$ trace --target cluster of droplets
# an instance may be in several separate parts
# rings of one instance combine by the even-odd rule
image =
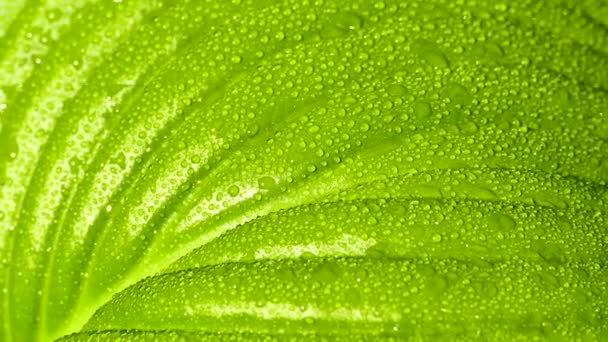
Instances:
[[[474,330],[489,338],[511,337],[518,338],[525,336],[536,338],[549,334],[571,334],[586,333],[585,328],[557,327],[554,322],[564,319],[598,325],[597,318],[583,317],[576,311],[563,310],[575,302],[590,305],[585,294],[570,297],[571,287],[599,280],[581,275],[579,266],[564,267],[540,266],[519,260],[497,265],[480,260],[468,263],[448,259],[426,260],[316,258],[312,260],[302,259],[294,261],[285,260],[259,263],[228,264],[175,272],[144,281],[116,296],[94,316],[85,329],[114,329],[126,326],[132,327],[153,326],[160,323],[175,330],[197,325],[201,332],[212,332],[219,323],[228,334],[243,331],[288,331],[294,329],[302,333],[331,334],[337,329],[371,336],[388,332],[402,338],[440,334],[448,336],[465,336]],[[173,303],[158,312],[158,301]],[[524,278],[513,276],[524,270],[530,275]],[[426,329],[411,330],[421,325]],[[475,327],[470,326],[471,319],[475,321]],[[148,313],[155,309],[155,316]],[[244,313],[249,319],[242,319]]]

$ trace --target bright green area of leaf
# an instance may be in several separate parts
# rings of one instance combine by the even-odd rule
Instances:
[[[602,340],[608,336],[607,208],[608,194],[608,5],[605,0],[489,1],[407,1],[102,0],[0,0],[0,339],[8,341],[87,340],[371,340]]]

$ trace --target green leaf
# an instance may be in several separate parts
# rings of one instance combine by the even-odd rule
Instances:
[[[179,340],[466,340],[604,340],[608,333],[608,232],[606,220],[608,197],[608,4],[603,0],[553,0],[498,3],[494,1],[238,0],[229,1],[155,0],[0,0],[0,341]]]

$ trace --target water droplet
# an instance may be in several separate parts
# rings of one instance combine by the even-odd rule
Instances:
[[[238,186],[233,184],[234,185],[229,186],[228,189],[228,194],[233,197],[236,197],[240,192],[239,188]]]
[[[414,110],[414,114],[418,120],[422,120],[428,118],[432,113],[431,105],[425,102],[415,102],[413,110]]]
[[[407,93],[407,91],[405,87],[401,85],[395,84],[397,85],[392,85],[388,87],[388,90],[387,90],[389,94],[396,97],[400,97],[406,95]]]
[[[511,217],[505,214],[499,213],[495,213],[490,215],[487,220],[490,227],[503,232],[507,232],[511,231],[515,228],[516,224],[515,220]]]
[[[339,12],[334,17],[334,23],[338,28],[352,30],[357,29],[361,27],[363,22],[362,18],[356,14],[351,12]]]
[[[317,266],[312,272],[311,279],[320,283],[328,283],[333,282],[339,279],[341,274],[340,269],[337,264],[331,262],[327,262]]]
[[[277,183],[275,179],[273,177],[267,176],[263,176],[265,177],[260,177],[258,180],[258,185],[260,189],[266,190],[270,190],[276,187]]]
[[[320,128],[320,127],[316,125],[312,125],[314,126],[309,127],[308,131],[311,133],[314,133],[319,132]]]

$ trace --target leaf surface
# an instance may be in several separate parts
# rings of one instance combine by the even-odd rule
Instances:
[[[53,0],[0,1],[0,311],[2,340],[238,340],[380,339],[599,340],[608,335],[606,286],[608,173],[608,4],[604,1],[406,1],[325,1]]]

